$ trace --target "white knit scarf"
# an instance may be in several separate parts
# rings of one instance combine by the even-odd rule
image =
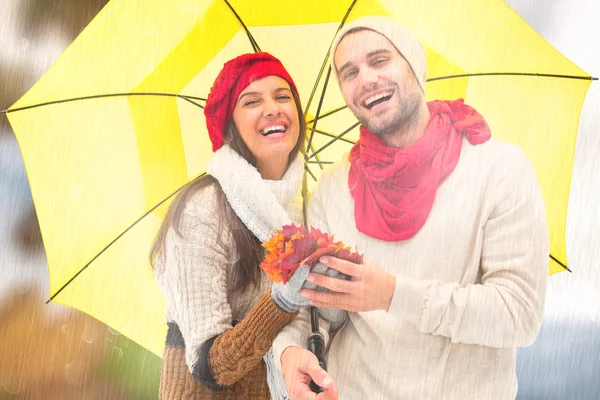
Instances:
[[[303,159],[300,153],[292,162],[281,180],[264,180],[256,168],[251,165],[242,157],[227,145],[223,145],[220,149],[216,151],[213,158],[206,166],[206,171],[218,181],[232,209],[250,231],[262,242],[268,240],[278,229],[293,222],[299,224],[302,220],[302,202],[301,187],[303,172]]]

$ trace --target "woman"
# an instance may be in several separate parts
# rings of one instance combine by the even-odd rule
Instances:
[[[161,378],[160,395],[161,399],[269,399],[264,357],[280,329],[293,319],[302,304],[298,292],[306,275],[294,278],[299,283],[272,286],[259,266],[265,254],[261,244],[285,224],[302,222],[301,182],[303,171],[303,161],[300,150],[304,140],[306,128],[295,84],[278,59],[266,53],[254,53],[240,56],[226,63],[216,80],[207,99],[205,113],[208,131],[216,155],[207,165],[207,175],[192,182],[171,206],[155,242],[151,255],[157,280],[168,299],[166,315],[168,331]]]

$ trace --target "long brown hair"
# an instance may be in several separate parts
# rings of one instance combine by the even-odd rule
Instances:
[[[188,183],[172,203],[164,219],[151,249],[150,256],[151,265],[155,267],[157,259],[164,255],[165,240],[170,227],[181,237],[180,226],[181,218],[186,204],[191,196],[210,185],[215,185],[217,196],[217,220],[221,223],[228,223],[232,234],[237,255],[232,272],[232,292],[241,292],[253,285],[258,285],[261,273],[259,266],[264,256],[264,250],[259,240],[244,224],[235,213],[227,201],[226,197],[217,180],[209,175],[203,175]],[[232,117],[228,121],[226,128],[225,142],[251,165],[256,167],[256,160],[239,134]],[[289,154],[288,167],[295,159],[300,151],[302,153],[306,135],[306,125],[298,93],[291,88],[299,119],[299,135],[297,143]],[[222,229],[220,224],[218,229]]]

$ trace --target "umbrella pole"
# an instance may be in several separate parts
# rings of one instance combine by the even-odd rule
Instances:
[[[322,369],[327,370],[325,359],[325,343],[323,335],[319,332],[319,323],[318,310],[315,306],[310,306],[311,324],[312,331],[308,337],[307,344],[308,349],[317,357],[319,364]],[[324,391],[321,387],[311,380],[309,387],[315,393],[320,393]]]
[[[319,329],[319,321],[318,310],[315,306],[310,306],[311,332],[307,339],[307,348],[317,357],[320,367],[326,370],[327,368],[325,360],[325,343],[324,338]],[[308,195],[307,176],[306,171],[310,171],[307,166],[307,159],[306,156],[304,166],[305,170],[302,181],[303,213],[303,218],[304,224],[308,229],[307,218],[307,207]],[[319,386],[313,381],[311,380],[309,387],[315,393],[320,393],[325,390]]]

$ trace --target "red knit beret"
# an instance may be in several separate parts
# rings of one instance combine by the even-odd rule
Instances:
[[[275,75],[287,81],[292,89],[297,92],[296,87],[291,77],[278,59],[265,52],[244,54],[225,63],[223,68],[216,79],[207,98],[204,110],[208,132],[214,152],[222,146],[225,135],[225,129],[227,122],[232,115],[239,95],[251,82],[267,76]]]

